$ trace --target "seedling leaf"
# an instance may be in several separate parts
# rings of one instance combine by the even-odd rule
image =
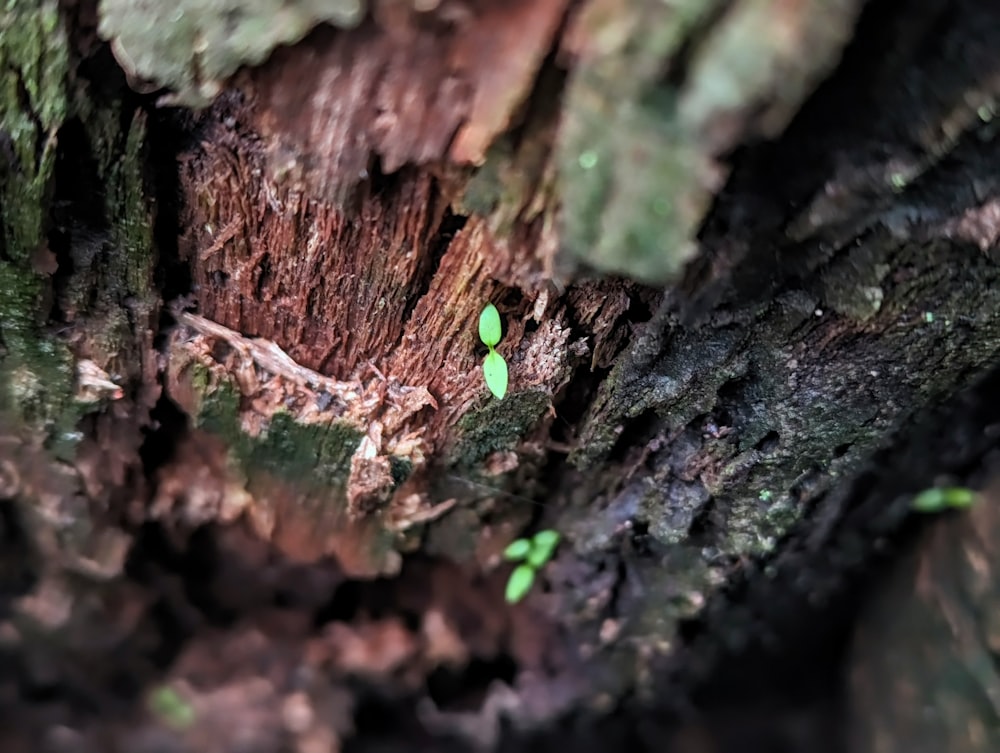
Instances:
[[[560,538],[559,533],[553,530],[544,530],[539,532],[533,537],[531,549],[527,556],[527,562],[535,568],[538,569],[544,566],[551,558],[558,543]]]
[[[497,309],[492,303],[488,303],[481,313],[479,319],[479,335],[482,342],[491,348],[499,343],[502,335],[500,316]]]
[[[915,511],[927,513],[941,512],[947,509],[958,509],[970,507],[975,500],[975,492],[970,489],[962,487],[951,487],[949,488],[933,488],[924,490],[913,499],[910,507]]]
[[[490,390],[498,399],[502,399],[506,394],[508,383],[508,371],[506,362],[501,355],[491,348],[483,363],[483,371],[485,380],[487,385]]]
[[[504,551],[503,555],[505,559],[515,561],[524,560],[532,549],[532,543],[526,539],[518,539],[510,543]]]
[[[535,577],[535,570],[529,565],[525,564],[521,564],[514,569],[511,574],[506,587],[505,598],[508,603],[514,604],[520,601],[530,590]]]
[[[169,726],[178,730],[183,730],[192,726],[196,720],[194,709],[178,692],[169,686],[163,685],[153,690],[147,698],[147,708]]]
[[[947,505],[952,508],[966,508],[971,506],[976,499],[976,495],[974,491],[967,488],[958,487],[945,489],[945,500]]]

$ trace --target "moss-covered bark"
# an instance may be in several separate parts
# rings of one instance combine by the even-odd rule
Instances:
[[[2,22],[2,492],[32,519],[36,548],[55,563],[68,552],[72,570],[121,577],[132,535],[160,530],[173,548],[246,530],[260,570],[274,556],[300,571],[360,580],[399,574],[407,553],[460,562],[491,635],[457,661],[493,661],[504,642],[532,692],[552,703],[537,714],[604,705],[653,688],[652,657],[677,655],[684,623],[719,601],[728,587],[768,579],[771,565],[812,532],[819,538],[840,524],[847,512],[828,496],[898,426],[963,386],[992,363],[1000,350],[993,103],[996,11],[959,1],[945,24],[884,2],[862,20],[837,73],[820,88],[818,79],[838,60],[861,4],[485,2],[476,14],[449,5],[376,2],[349,30],[320,29],[228,81],[241,57],[202,62],[197,30],[171,28],[171,45],[146,44],[140,32],[169,22],[161,10],[102,3],[103,29],[123,65],[205,106],[199,111],[161,109],[100,74],[119,73],[94,35],[97,15],[17,2]],[[564,542],[523,609],[507,610],[502,594],[502,550],[512,539],[538,524],[559,528]],[[482,380],[475,321],[487,301],[497,304],[505,333],[498,348],[510,367],[510,393],[492,399]],[[280,42],[297,39],[319,16],[296,20],[251,44],[250,63]],[[548,644],[517,632],[533,614],[542,633],[561,619],[569,637],[549,665]],[[735,647],[755,628],[737,617],[705,629]],[[302,625],[351,612],[310,594]],[[42,568],[39,592],[60,591],[63,564]],[[410,668],[422,683],[446,660],[424,656]],[[666,284],[659,288],[588,274],[590,267]],[[896,40],[882,38],[882,12],[900,20]],[[66,637],[90,615],[44,628]],[[451,638],[421,622],[436,650]],[[39,622],[31,604],[20,604],[21,626]],[[299,592],[277,586],[269,608]],[[256,19],[239,15],[241,33],[256,34]],[[203,23],[207,40],[218,35],[218,14]],[[171,258],[157,260],[153,227]],[[161,323],[161,295],[177,297]],[[157,227],[151,196],[168,211]]]
[[[21,531],[28,542],[24,563],[38,592],[74,605],[86,590],[74,578],[99,580],[119,576],[128,550],[128,536],[100,519],[111,499],[127,499],[142,487],[140,446],[158,390],[152,344],[160,297],[153,287],[153,216],[145,180],[149,174],[144,116],[123,102],[128,93],[120,89],[112,100],[105,96],[108,89],[78,76],[85,29],[75,28],[56,2],[9,2],[0,17],[0,181],[0,466],[0,496],[8,507],[7,530]],[[76,630],[87,629],[91,616],[72,607],[55,615],[27,604],[16,616],[17,630],[44,633],[57,651],[72,641]],[[4,591],[21,592],[26,580],[4,581]]]
[[[112,381],[144,392],[152,388],[148,350],[159,297],[152,289],[153,262],[152,218],[145,192],[145,118],[126,115],[120,102],[97,104],[84,82],[75,77],[76,54],[71,50],[65,21],[56,2],[16,2],[4,13],[0,38],[0,71],[3,77],[0,129],[7,141],[0,191],[4,245],[0,260],[0,324],[5,352],[0,367],[0,383],[3,387],[0,409],[29,432],[42,435],[62,457],[72,457],[77,423],[94,399],[114,394]],[[77,378],[77,362],[84,359],[99,369]],[[74,201],[69,197],[95,191],[98,201]],[[87,375],[102,372],[116,377],[104,384]],[[56,178],[60,159],[66,166],[61,177]],[[92,164],[93,174],[75,172]],[[82,129],[82,142],[69,134]]]
[[[69,111],[69,59],[68,44],[56,2],[15,3],[0,20],[0,127],[6,146],[0,171],[0,199],[3,246],[0,250],[0,329],[4,351],[0,374],[0,412],[60,440],[70,433],[79,414],[72,402],[73,364],[66,346],[42,330],[51,296],[44,269],[51,263],[45,241],[57,150],[57,134]]]

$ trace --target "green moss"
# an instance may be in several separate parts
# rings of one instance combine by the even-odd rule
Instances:
[[[19,266],[26,265],[41,241],[48,208],[46,198],[55,161],[55,132],[67,115],[66,80],[68,73],[67,41],[59,23],[57,2],[16,2],[0,16],[0,130],[5,134],[10,146],[9,161],[0,165],[0,206],[3,212],[3,226],[6,257]]]
[[[68,71],[67,40],[61,26],[57,2],[10,2],[0,16],[0,133],[10,150],[0,150],[0,341],[4,349],[0,364],[0,410],[7,419],[48,433],[62,455],[73,438],[72,430],[81,412],[72,399],[73,377],[72,358],[65,347],[42,331],[47,284],[45,278],[33,270],[31,260],[44,242],[56,151],[56,131],[68,114],[66,91]]]
[[[350,470],[350,461],[363,435],[357,428],[344,422],[336,421],[328,425],[298,423],[288,413],[279,413],[273,417],[265,435],[255,438],[248,436],[239,427],[239,395],[230,385],[222,384],[210,393],[202,395],[202,402],[196,420],[200,427],[221,437],[226,443],[232,454],[244,471],[262,470],[306,490],[324,487],[345,487]]]
[[[694,250],[690,239],[708,201],[692,178],[696,170],[695,142],[675,125],[674,106],[666,92],[658,94],[619,108],[616,117],[609,119],[603,109],[586,110],[583,104],[575,106],[573,123],[567,127],[560,149],[560,179],[565,211],[564,220],[567,245],[588,263],[601,269],[648,281],[661,281],[673,277]]]
[[[42,278],[7,261],[0,260],[0,329],[7,352],[16,351],[36,328],[37,311],[44,291]]]
[[[50,445],[61,457],[72,454],[76,423],[89,407],[74,400],[74,360],[67,346],[45,328],[51,292],[48,278],[35,270],[35,259],[44,258],[57,153],[65,122],[72,117],[82,122],[89,144],[74,144],[74,149],[90,148],[99,174],[76,176],[82,181],[103,187],[104,216],[84,218],[88,231],[71,235],[72,275],[64,280],[62,308],[73,313],[75,333],[87,343],[88,355],[129,382],[143,377],[145,335],[158,300],[152,289],[153,252],[152,223],[142,179],[145,130],[141,115],[124,131],[121,102],[108,104],[95,99],[82,82],[72,80],[68,40],[60,19],[58,2],[10,2],[0,17],[0,133],[10,149],[0,151],[0,287],[0,407],[7,420],[47,434]]]
[[[351,469],[351,460],[364,435],[358,428],[341,420],[327,424],[301,424],[289,413],[279,413],[273,416],[264,433],[255,438],[242,432],[239,419],[240,395],[228,381],[208,388],[207,371],[196,367],[192,382],[199,386],[200,404],[193,410],[195,423],[202,429],[219,437],[228,448],[230,461],[246,478],[248,491],[255,495],[260,483],[270,477],[281,481],[295,500],[297,515],[303,515],[314,524],[317,537],[336,536],[346,528],[359,522],[347,519],[346,491]],[[358,544],[364,546],[364,564],[353,563],[370,576],[391,571],[398,559],[392,553],[405,544],[396,531],[383,525],[376,516],[371,516],[352,529],[359,537]],[[398,484],[402,483],[413,468],[406,458],[389,457],[393,479]]]
[[[693,251],[692,236],[710,200],[709,188],[706,184],[701,125],[684,122],[677,109],[682,91],[662,80],[672,56],[678,54],[689,32],[712,7],[713,2],[650,3],[636,0],[617,10],[614,26],[609,27],[604,17],[584,15],[585,33],[600,38],[597,55],[583,56],[567,89],[557,153],[565,239],[570,252],[597,268],[652,282],[661,282],[673,277]]]
[[[70,458],[78,438],[74,429],[87,407],[73,399],[74,371],[72,357],[66,347],[56,340],[29,332],[12,331],[6,325],[3,329],[3,342],[7,350],[0,364],[0,425],[26,426],[47,436],[49,446],[56,456],[63,459]],[[9,291],[11,286],[26,285],[31,281],[23,280],[10,281],[10,265],[0,262],[0,290]]]
[[[509,395],[502,401],[490,400],[482,409],[468,413],[459,422],[461,434],[456,450],[452,454],[452,461],[462,467],[473,468],[490,454],[496,451],[513,449],[531,427],[536,425],[550,404],[551,397],[544,391],[526,391]]]
[[[46,133],[62,124],[67,114],[65,87],[68,68],[68,50],[66,36],[61,24],[58,1],[7,1],[0,22],[0,79],[2,86],[3,105],[0,109],[0,128],[12,135],[19,157],[30,157],[33,163],[38,143],[27,150],[18,135],[35,133],[36,129]]]
[[[108,167],[109,181],[115,188],[112,203],[121,212],[114,223],[116,244],[120,253],[114,258],[118,261],[117,268],[112,272],[120,274],[129,295],[141,295],[144,303],[151,304],[152,275],[155,263],[153,237],[153,224],[146,199],[142,168],[145,162],[146,128],[145,115],[140,113],[135,116],[127,132],[122,156]]]
[[[105,103],[98,109],[89,97],[80,103],[80,116],[97,173],[93,177],[103,188],[105,217],[111,233],[104,240],[107,248],[95,248],[77,244],[71,251],[74,255],[74,265],[80,269],[100,268],[93,271],[100,276],[96,280],[85,275],[76,277],[71,283],[75,288],[69,293],[77,299],[72,302],[81,308],[88,308],[84,301],[95,284],[105,291],[101,298],[121,304],[128,300],[130,308],[148,310],[157,298],[152,291],[152,276],[156,261],[153,237],[153,216],[144,181],[146,158],[146,115],[140,111],[130,115],[120,100]],[[93,262],[94,254],[104,251],[98,263]]]
[[[104,0],[99,5],[101,35],[116,42],[118,60],[128,73],[177,92],[176,101],[193,106],[207,105],[218,91],[222,83],[242,65],[254,65],[263,62],[276,46],[296,42],[321,22],[346,27],[356,26],[363,18],[366,8],[365,0],[181,0],[171,3],[153,3],[136,0]]]

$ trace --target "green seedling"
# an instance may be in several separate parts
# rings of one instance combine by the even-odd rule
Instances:
[[[505,600],[511,604],[515,604],[525,597],[532,587],[535,577],[535,570],[529,564],[519,564],[512,572],[508,581],[505,592]]]
[[[526,559],[532,548],[532,542],[527,539],[517,539],[509,545],[504,552],[504,557],[509,560],[514,561],[520,561]]]
[[[147,708],[168,726],[178,730],[183,730],[192,726],[196,722],[194,708],[174,689],[167,685],[162,685],[152,690],[147,699]]]
[[[924,513],[933,513],[940,512],[950,509],[964,509],[970,507],[976,499],[976,494],[973,490],[963,487],[949,487],[947,488],[935,488],[927,489],[915,496],[911,503],[911,508],[916,511]]]
[[[502,336],[501,322],[498,311],[492,303],[488,303],[481,313],[479,320],[479,334],[481,341],[491,349],[498,344]]]
[[[483,367],[484,377],[487,385],[491,391],[498,399],[502,399],[506,394],[508,383],[508,371],[506,362],[501,355],[494,350],[491,350],[484,360]]]
[[[508,384],[508,369],[504,358],[493,349],[499,342],[502,336],[502,331],[499,313],[493,303],[488,303],[480,315],[479,322],[479,335],[482,342],[488,347],[489,351],[483,363],[483,372],[486,383],[491,392],[499,399],[503,399],[506,393]]]
[[[552,556],[559,541],[559,534],[553,530],[544,530],[539,532],[533,537],[531,548],[527,555],[526,562],[537,570],[543,567],[548,563]]]
[[[512,572],[506,587],[505,598],[508,603],[517,603],[527,595],[533,585],[537,572],[550,561],[560,540],[560,534],[553,530],[544,530],[537,533],[530,539],[523,538],[513,541],[504,551],[505,559],[521,563]]]

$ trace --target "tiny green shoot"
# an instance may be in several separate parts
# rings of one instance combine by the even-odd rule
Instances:
[[[508,371],[506,363],[502,356],[494,350],[491,349],[484,361],[483,366],[484,377],[488,387],[491,391],[498,399],[502,399],[506,393],[508,382]]]
[[[536,534],[532,540],[532,546],[525,560],[536,569],[543,567],[550,560],[559,541],[559,535],[556,531],[550,530],[543,530]]]
[[[520,561],[525,559],[531,551],[531,542],[527,539],[517,539],[510,544],[504,551],[504,558],[513,561]]]
[[[519,602],[530,590],[535,578],[535,569],[528,564],[522,563],[513,570],[508,581],[505,592],[505,598],[507,602],[513,604]]]
[[[976,494],[973,490],[963,487],[948,487],[944,488],[932,488],[924,490],[914,497],[911,503],[911,508],[917,512],[928,513],[935,513],[950,509],[962,509],[970,507],[976,501]]]
[[[189,702],[184,699],[178,691],[168,685],[161,685],[154,689],[147,698],[147,708],[168,726],[177,730],[183,730],[192,726],[196,722],[194,709]]]
[[[479,335],[482,342],[490,348],[492,348],[498,344],[502,336],[501,322],[498,311],[493,303],[488,303],[481,313],[479,320]]]
[[[560,539],[559,533],[553,530],[538,531],[531,539],[524,538],[515,540],[504,551],[505,559],[522,563],[512,571],[506,587],[505,598],[507,602],[513,604],[518,602],[526,596],[534,582],[537,572],[549,562],[552,557]]]
[[[504,358],[493,349],[499,342],[502,336],[501,322],[498,310],[492,303],[488,303],[481,313],[479,319],[479,335],[482,342],[488,347],[489,351],[483,363],[483,372],[488,389],[499,399],[503,399],[506,393],[508,385],[508,369]]]

